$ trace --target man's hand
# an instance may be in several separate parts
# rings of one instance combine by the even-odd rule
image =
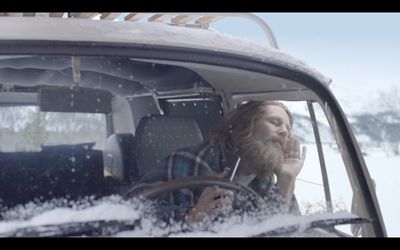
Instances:
[[[275,174],[278,176],[285,176],[293,178],[293,179],[297,177],[301,170],[303,166],[306,154],[306,148],[304,145],[302,149],[302,153],[300,156],[300,145],[299,140],[295,137],[292,136],[287,139],[284,154],[284,158],[283,162],[279,168],[275,169]]]
[[[190,224],[201,221],[207,217],[211,219],[231,211],[232,209],[233,192],[226,189],[220,188],[216,187],[209,187],[204,190],[198,200],[194,208],[191,209],[187,215],[185,221]],[[224,178],[227,174],[227,170],[217,176]]]
[[[303,166],[306,154],[306,148],[307,147],[303,146],[301,155],[300,152],[300,144],[298,139],[292,136],[287,139],[284,154],[284,159],[282,164],[277,168],[274,171],[277,177],[277,182],[278,188],[281,194],[285,197],[288,202],[290,202],[293,196],[295,183],[296,178],[300,172]]]

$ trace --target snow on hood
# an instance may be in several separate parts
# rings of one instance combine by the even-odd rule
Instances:
[[[156,226],[153,217],[144,216],[145,211],[149,211],[149,204],[144,204],[138,205],[138,200],[122,200],[120,196],[109,196],[97,201],[85,200],[76,203],[72,203],[67,201],[55,201],[42,204],[29,204],[12,209],[7,214],[2,214],[5,218],[0,223],[0,234],[11,232],[18,229],[48,225],[60,225],[65,223],[97,221],[102,220],[109,220],[132,221],[141,218],[141,226],[136,229],[117,233],[115,236],[119,237],[150,236],[163,236],[168,235],[174,237],[222,237],[226,236],[235,237],[243,237],[254,236],[284,227],[297,226],[300,234],[302,230],[308,228],[311,222],[319,220],[350,218],[358,217],[347,212],[327,213],[315,214],[307,216],[300,216],[284,214],[276,215],[266,219],[261,219],[250,214],[236,215],[226,219],[223,223],[214,223],[209,230],[194,230],[190,232],[184,232],[180,231],[181,223],[175,223],[166,228]]]
[[[253,42],[247,39],[235,37],[215,31],[174,26],[153,22],[147,23],[125,22],[117,21],[55,18],[27,17],[0,17],[0,40],[12,39],[13,40],[48,40],[71,41],[84,41],[93,42],[93,46],[97,42],[138,43],[144,44],[174,46],[190,48],[204,49],[214,51],[220,51],[254,57],[266,62],[275,64],[305,73],[317,79],[325,84],[329,84],[331,80],[304,62],[276,49]]]
[[[322,213],[305,216],[300,216],[285,214],[276,215],[264,220],[246,215],[236,215],[229,218],[225,219],[223,223],[214,223],[207,231],[201,230],[195,230],[188,232],[180,232],[174,233],[176,226],[167,229],[173,232],[168,236],[173,237],[250,237],[259,235],[271,231],[298,225],[297,231],[301,237],[302,231],[310,226],[311,222],[322,220],[327,220],[349,218],[357,218],[357,216],[347,212],[343,211],[342,212],[330,213]],[[156,229],[152,224],[148,223],[146,224],[142,224],[142,228],[132,231],[119,232],[116,236],[118,237],[147,236],[164,236],[167,230]],[[325,233],[324,236],[336,236],[333,234]],[[313,237],[318,235],[308,235]],[[282,236],[288,236],[283,234],[282,234]]]
[[[66,223],[81,222],[87,222],[101,220],[134,220],[140,218],[141,210],[139,206],[132,206],[132,203],[122,202],[120,198],[116,196],[114,197],[111,196],[92,204],[89,200],[82,204],[76,204],[71,207],[65,207],[66,204],[56,204],[61,202],[55,201],[43,204],[28,204],[24,206],[16,207],[12,214],[7,216],[13,217],[17,217],[10,220],[0,221],[0,234],[21,228],[48,225],[58,225]]]

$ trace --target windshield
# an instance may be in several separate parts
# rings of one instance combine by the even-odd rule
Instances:
[[[15,57],[0,58],[1,87],[0,92],[0,236],[259,236],[358,236],[363,233],[358,225],[368,224],[372,218],[364,218],[362,199],[358,200],[357,186],[348,175],[348,169],[353,167],[343,154],[343,147],[331,119],[326,116],[327,108],[314,93],[297,82],[276,76],[231,68],[215,67],[211,65],[150,62],[128,57],[86,56],[37,56]],[[211,213],[216,211],[215,218],[202,222],[200,212],[193,214],[197,205]],[[288,175],[282,168],[297,170]],[[248,108],[266,102],[270,105]],[[231,208],[220,211],[222,204]],[[221,178],[216,180],[202,177]]]

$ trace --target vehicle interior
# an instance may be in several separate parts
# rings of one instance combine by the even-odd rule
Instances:
[[[200,76],[191,70],[181,67],[142,62],[125,58],[80,58],[80,77],[79,84],[73,84],[73,60],[69,57],[47,56],[17,57],[1,58],[1,106],[39,106],[40,112],[95,113],[102,114],[106,121],[106,137],[102,150],[93,148],[95,141],[90,141],[66,145],[42,145],[38,152],[0,152],[1,175],[0,194],[4,208],[36,199],[45,200],[57,197],[67,197],[74,199],[89,195],[103,195],[108,194],[109,183],[125,185],[140,179],[149,167],[155,166],[160,160],[178,148],[200,143],[212,125],[223,116],[220,97],[212,93],[210,85]],[[208,89],[207,93],[196,93],[197,89]],[[169,94],[170,89],[175,93]]]
[[[0,196],[3,209],[33,201],[44,201],[61,197],[72,199],[78,199],[87,196],[101,197],[106,195],[123,193],[130,184],[138,182],[146,172],[175,150],[202,142],[213,125],[239,104],[249,100],[278,100],[304,103],[308,109],[310,130],[320,159],[324,157],[321,152],[322,146],[314,111],[315,102],[321,106],[323,102],[318,95],[298,82],[267,74],[253,72],[242,69],[188,62],[141,59],[127,57],[29,55],[25,56],[4,56],[0,58],[0,108],[34,106],[41,113],[64,113],[98,115],[102,118],[88,122],[92,124],[103,120],[104,130],[90,139],[81,134],[77,135],[81,140],[65,143],[66,138],[75,136],[73,132],[51,143],[41,143],[39,149],[29,150],[18,148],[0,151]],[[318,168],[320,184],[325,190],[329,187],[324,164],[322,160],[314,165]],[[321,190],[321,195],[326,211],[333,211],[331,196]],[[330,118],[329,109],[321,109],[322,113],[327,112],[327,126],[334,126],[334,119]],[[6,134],[1,134],[0,139],[6,144]],[[341,140],[336,135],[334,140]],[[98,137],[105,137],[97,142]],[[337,132],[334,128],[331,133]]]
[[[200,143],[207,135],[208,130],[227,112],[238,103],[250,99],[256,99],[262,92],[262,98],[269,94],[271,99],[288,98],[291,92],[295,92],[303,98],[309,93],[292,82],[270,78],[260,74],[249,74],[243,71],[197,64],[136,60],[128,58],[80,57],[54,56],[11,56],[1,58],[0,63],[1,87],[1,106],[35,105],[39,107],[41,112],[84,113],[96,113],[105,115],[107,137],[102,150],[93,148],[94,141],[86,141],[73,145],[42,145],[40,152],[1,152],[0,160],[2,165],[0,191],[4,207],[26,202],[36,198],[43,200],[68,194],[72,198],[103,193],[107,183],[103,179],[110,179],[114,182],[128,184],[139,180],[144,173],[176,149]],[[286,92],[277,92],[283,85]],[[243,93],[246,89],[251,89],[253,93]],[[74,66],[79,59],[79,70]],[[23,182],[15,182],[16,178]]]

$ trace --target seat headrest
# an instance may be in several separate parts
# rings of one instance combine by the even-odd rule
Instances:
[[[111,134],[107,140],[103,153],[104,162],[105,166],[105,170],[110,173],[114,180],[124,183],[129,183],[129,175],[131,174],[135,175],[135,173],[131,173],[131,171],[135,170],[134,164],[134,149],[135,145],[134,141],[135,139],[133,134]]]
[[[198,144],[203,141],[203,137],[196,120],[182,117],[165,115],[154,115],[149,117],[143,117],[139,123],[136,132],[136,160],[138,172],[141,177],[150,169],[156,166],[162,160],[177,149]]]

